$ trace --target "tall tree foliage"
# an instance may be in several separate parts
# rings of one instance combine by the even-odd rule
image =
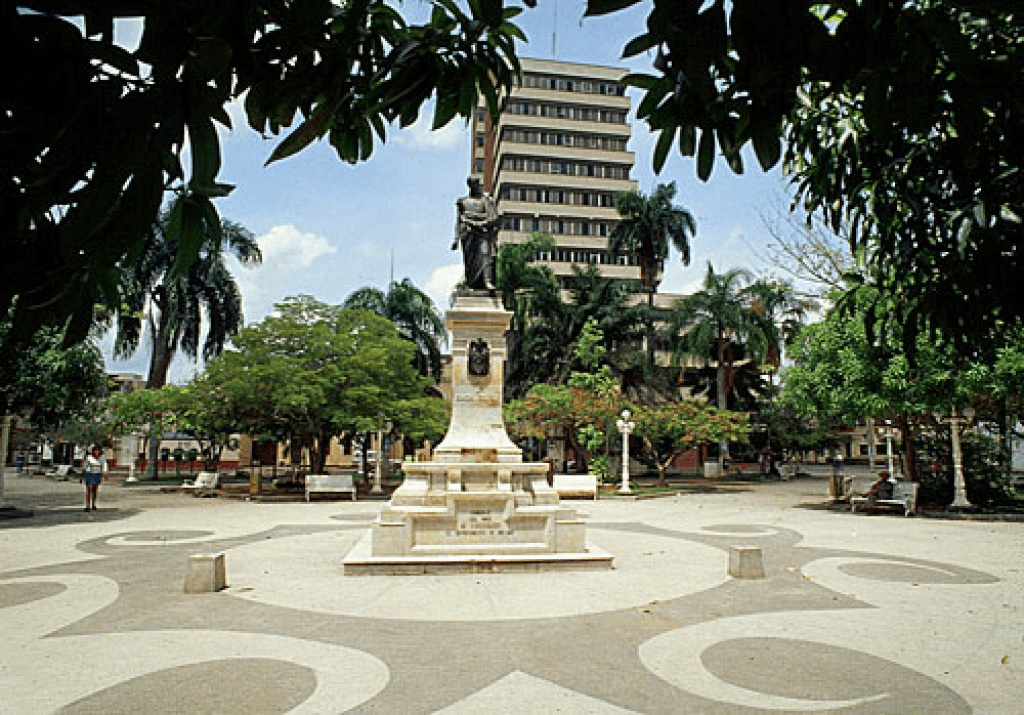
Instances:
[[[226,105],[244,95],[247,124],[262,136],[286,135],[273,148],[267,161],[282,160],[324,137],[344,162],[366,161],[391,122],[411,126],[428,100],[435,97],[434,128],[445,125],[456,116],[471,117],[481,93],[492,113],[498,112],[500,89],[510,87],[519,69],[514,42],[526,39],[511,21],[521,10],[504,7],[502,0],[470,0],[467,8],[449,0],[437,0],[426,23],[410,26],[388,0],[335,3],[322,0],[224,0],[220,2],[106,2],[20,0],[0,5],[0,58],[11,71],[4,86],[5,112],[0,119],[0,234],[7,259],[0,268],[0,312],[16,306],[14,328],[22,340],[47,319],[71,323],[68,340],[83,339],[91,322],[94,300],[117,306],[118,265],[131,265],[140,255],[168,188],[179,192],[169,219],[179,226],[178,269],[183,269],[197,257],[206,237],[222,225],[214,201],[233,189],[220,178],[221,156],[217,125],[231,127]],[[115,21],[136,21],[142,30],[137,48],[118,42]]]
[[[540,253],[554,251],[554,243],[549,233],[535,233],[525,242],[520,244],[508,243],[499,247],[496,263],[496,284],[501,294],[504,308],[512,313],[510,328],[507,337],[508,356],[505,369],[505,394],[511,397],[521,397],[536,380],[537,370],[533,360],[533,349],[534,335],[531,331],[531,325],[546,308],[559,300],[559,290],[556,278],[548,266],[534,263]]]
[[[750,274],[742,269],[734,269],[718,274],[710,263],[701,290],[679,301],[672,311],[670,318],[671,331],[677,336],[675,351],[677,359],[697,358],[703,361],[714,360],[716,364],[717,405],[720,410],[728,410],[728,401],[737,347],[742,344],[747,351],[763,357],[772,343],[777,343],[775,328],[752,309],[747,285],[751,279]],[[720,444],[719,465],[723,469],[727,453],[727,442],[723,440]]]
[[[639,458],[658,469],[659,486],[667,486],[667,472],[676,458],[688,451],[708,443],[739,442],[746,440],[750,432],[746,414],[724,411],[712,406],[683,401],[641,410],[636,415],[636,433],[644,446]]]
[[[652,295],[660,283],[664,263],[672,246],[678,251],[684,265],[690,265],[690,242],[696,233],[696,222],[692,214],[686,209],[673,203],[677,192],[675,182],[657,185],[648,197],[639,192],[623,192],[616,196],[616,206],[621,218],[614,228],[609,241],[609,251],[613,253],[634,253],[638,256],[641,272],[640,285]]]
[[[774,373],[781,366],[784,347],[792,342],[802,327],[808,312],[817,308],[817,302],[799,296],[791,284],[785,281],[761,278],[755,281],[745,289],[746,297],[751,316],[759,328],[748,332],[753,354],[760,356],[764,364]]]
[[[566,281],[564,293],[554,280],[547,284],[539,283],[534,287],[539,289],[532,297],[531,310],[520,338],[522,366],[513,366],[510,375],[519,378],[520,382],[511,384],[510,395],[520,394],[532,384],[540,382],[561,383],[567,380],[572,370],[582,367],[575,355],[586,324],[592,319],[601,332],[606,353],[604,361],[616,369],[638,352],[649,312],[645,305],[636,305],[631,299],[635,292],[635,285],[602,277],[594,265],[581,268],[573,266],[573,275]]]
[[[932,427],[931,412],[949,412],[953,406],[962,407],[975,403],[990,374],[987,369],[976,367],[973,377],[959,368],[955,353],[948,343],[933,341],[921,335],[915,348],[916,361],[912,363],[897,329],[891,327],[883,334],[869,334],[861,317],[879,302],[873,289],[862,287],[856,291],[858,316],[852,319],[839,309],[832,308],[821,322],[805,327],[793,344],[789,355],[793,364],[783,372],[782,406],[801,414],[827,418],[837,418],[851,422],[867,418],[892,419],[899,427],[903,437],[904,463],[910,476],[915,474],[915,438],[922,426]]]
[[[438,380],[441,374],[441,347],[448,341],[444,322],[431,298],[420,290],[407,278],[398,283],[392,282],[386,292],[374,287],[361,288],[351,294],[344,302],[344,307],[365,309],[392,321],[406,338],[416,346],[415,364],[420,374]]]
[[[391,322],[368,311],[327,305],[305,295],[276,304],[276,314],[243,329],[232,343],[236,346],[208,364],[203,384],[206,394],[225,403],[225,411],[237,415],[239,431],[298,439],[310,452],[313,471],[323,471],[332,437],[381,428],[389,420],[398,430],[411,436],[437,438],[446,425],[444,402],[427,394],[428,380],[418,375],[413,365],[414,345],[402,337]]]
[[[527,437],[563,438],[576,457],[577,470],[585,473],[592,464],[595,471],[605,475],[610,473],[610,461],[600,452],[608,445],[611,426],[623,405],[621,393],[608,365],[603,363],[606,351],[603,345],[603,335],[595,318],[586,319],[573,351],[573,362],[579,368],[570,374],[565,384],[535,384],[524,398],[510,402],[506,410],[506,418],[514,432]]]
[[[869,310],[875,324],[890,318],[912,350],[918,333],[940,331],[961,355],[969,358],[998,344],[998,334],[1024,310],[1024,295],[1016,288],[1024,269],[1024,187],[1019,159],[1024,153],[1024,104],[1015,88],[1024,74],[1024,18],[1017,4],[993,0],[848,1],[786,0],[654,0],[645,30],[625,46],[626,57],[654,50],[654,72],[630,75],[625,81],[645,91],[636,113],[658,134],[653,163],[659,171],[674,147],[684,156],[695,156],[697,176],[707,180],[720,153],[735,172],[743,171],[742,148],[750,146],[764,170],[782,163],[795,179],[799,203],[836,230],[843,223],[880,301]],[[607,14],[635,4],[640,0],[587,0],[588,15]]]
[[[12,328],[9,318],[0,321],[0,406],[4,415],[27,415],[36,429],[42,432],[52,432],[62,426],[83,418],[90,412],[90,404],[103,396],[107,387],[103,358],[97,345],[92,338],[69,348],[63,348],[64,332],[51,326],[39,330],[29,346],[18,347],[7,338]]]
[[[196,260],[183,270],[176,263],[182,235],[170,212],[164,212],[152,228],[149,238],[140,257],[124,270],[121,287],[122,305],[118,312],[115,351],[119,357],[131,357],[139,348],[145,325],[152,345],[146,388],[158,388],[165,385],[170,364],[178,350],[193,360],[199,358],[204,313],[208,319],[201,353],[204,359],[211,359],[220,354],[226,344],[244,325],[241,294],[225,263],[225,251],[231,252],[243,265],[256,265],[263,259],[259,247],[251,233],[236,222],[224,220],[218,232],[206,233]]]

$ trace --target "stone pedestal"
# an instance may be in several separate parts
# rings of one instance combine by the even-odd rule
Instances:
[[[184,587],[185,593],[207,593],[223,590],[227,584],[226,579],[225,556],[223,552],[214,554],[200,554],[188,556],[186,577]]]
[[[765,578],[762,552],[761,548],[753,546],[732,546],[729,550],[729,564],[728,573],[736,579],[761,579]]]
[[[585,526],[574,510],[561,505],[557,493],[548,485],[546,463],[523,463],[521,450],[507,437],[502,414],[503,371],[506,354],[505,334],[511,318],[495,297],[472,293],[458,296],[454,308],[446,315],[446,324],[453,335],[452,382],[452,414],[447,434],[435,450],[433,462],[404,463],[405,479],[372,527],[369,536],[344,559],[345,575],[544,570],[563,568],[611,568],[612,556],[586,545]]]

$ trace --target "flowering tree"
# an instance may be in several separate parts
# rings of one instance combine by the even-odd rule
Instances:
[[[578,466],[584,471],[590,466],[605,476],[611,471],[608,460],[600,451],[607,443],[608,432],[623,404],[618,384],[607,365],[600,365],[606,351],[602,344],[603,335],[594,318],[590,318],[584,326],[574,352],[574,359],[586,369],[570,374],[566,385],[537,384],[532,387],[524,399],[511,402],[506,409],[506,422],[522,436],[554,438],[562,435],[577,457]]]
[[[745,441],[750,432],[746,414],[727,411],[694,402],[676,402],[658,408],[643,410],[636,417],[636,433],[642,440],[644,457],[658,469],[660,486],[666,486],[666,471],[677,456],[701,444]]]

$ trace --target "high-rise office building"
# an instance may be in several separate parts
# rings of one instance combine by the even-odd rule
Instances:
[[[630,104],[622,81],[625,70],[583,64],[523,58],[523,82],[511,92],[508,105],[495,126],[481,105],[473,120],[471,172],[496,199],[501,219],[499,243],[526,241],[533,232],[547,232],[554,238],[555,248],[551,253],[538,256],[538,261],[549,266],[556,276],[570,276],[574,265],[595,264],[604,277],[639,280],[639,269],[635,256],[609,254],[608,237],[619,216],[614,204],[616,193],[636,190],[637,184],[630,177],[635,155],[626,148],[632,131],[628,119]]]

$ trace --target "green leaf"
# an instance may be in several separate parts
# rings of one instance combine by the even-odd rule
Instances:
[[[676,132],[676,127],[669,127],[662,130],[657,142],[654,153],[653,162],[654,170],[656,174],[660,173],[667,159],[668,153],[674,141]]]
[[[637,73],[630,73],[623,77],[622,82],[628,86],[636,87],[649,90],[657,86],[666,82],[665,78],[661,78],[650,75]]]
[[[697,167],[698,178],[703,181],[707,181],[710,177],[713,170],[715,159],[715,151],[716,147],[714,131],[707,128],[701,130],[697,159],[698,166]]]
[[[454,116],[458,113],[459,103],[458,95],[442,94],[437,97],[433,122],[432,129],[436,130],[441,128],[448,124]]]
[[[374,146],[372,129],[369,121],[364,118],[358,124],[359,139],[360,147],[360,160],[365,161],[371,156]]]
[[[211,198],[222,198],[228,196],[234,190],[235,186],[231,184],[219,183],[214,183],[206,186],[192,185],[190,188],[198,195]]]
[[[640,0],[587,0],[587,9],[584,16],[588,17],[604,15],[624,9],[640,2]]]
[[[622,55],[623,59],[635,56],[659,45],[661,42],[649,33],[644,33],[634,38],[627,43],[623,50]]]
[[[503,0],[477,0],[480,5],[480,18],[490,26],[496,26],[500,25],[503,19]]]
[[[766,173],[778,163],[781,153],[781,140],[778,135],[777,128],[773,123],[762,121],[755,125],[751,133],[751,139],[759,164]]]
[[[687,123],[680,126],[679,139],[679,151],[682,156],[693,156],[696,149],[696,128],[691,124]]]
[[[230,67],[233,52],[231,46],[227,41],[219,37],[200,37],[195,40],[190,48],[186,64],[187,71],[194,73],[197,77],[206,80],[219,75]]]
[[[208,186],[214,184],[221,165],[219,141],[216,129],[210,117],[205,115],[190,116],[187,122],[192,159],[192,182],[199,186]]]
[[[274,150],[265,165],[289,157],[305,148],[315,140],[324,135],[334,118],[335,104],[323,102],[317,106],[313,113],[282,141]]]

